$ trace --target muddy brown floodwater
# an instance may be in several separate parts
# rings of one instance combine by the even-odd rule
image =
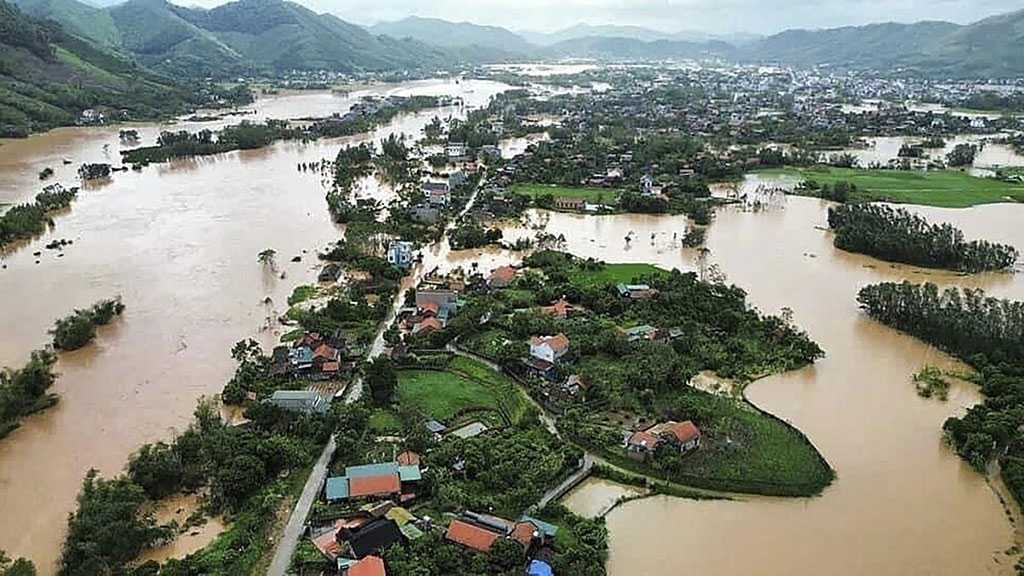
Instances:
[[[57,317],[101,298],[121,293],[128,307],[124,318],[102,331],[94,346],[60,357],[59,406],[33,417],[0,445],[0,547],[14,556],[28,556],[50,574],[82,476],[90,466],[112,475],[122,468],[130,452],[144,442],[167,438],[187,424],[198,397],[218,392],[234,367],[227,351],[236,340],[254,336],[269,345],[280,328],[267,320],[283,310],[291,288],[315,276],[315,251],[343,233],[328,218],[318,175],[296,172],[296,163],[333,157],[340,146],[398,132],[417,133],[435,112],[401,118],[368,136],[308,144],[284,143],[260,150],[153,166],[140,173],[119,173],[106,185],[88,187],[51,232],[4,258],[8,268],[0,271],[0,364],[17,365],[46,341],[46,331]],[[695,501],[658,497],[625,504],[608,515],[611,543],[609,570],[615,576],[733,575],[921,575],[1011,574],[1014,559],[1004,553],[1018,538],[995,492],[941,442],[941,422],[980,400],[972,385],[955,386],[947,403],[917,397],[910,376],[925,364],[956,365],[954,359],[866,318],[856,309],[855,292],[866,283],[907,278],[982,287],[997,296],[1024,299],[1021,275],[989,274],[967,278],[891,265],[835,250],[824,231],[826,204],[814,199],[790,197],[784,206],[758,213],[721,209],[707,236],[712,260],[767,313],[791,307],[795,319],[827,352],[826,358],[803,370],[764,379],[748,387],[748,398],[804,430],[838,472],[838,480],[819,497],[808,499],[745,498],[734,501]],[[669,268],[694,269],[695,254],[677,244],[687,228],[684,218],[629,215],[596,218],[545,212],[548,232],[565,235],[567,251],[612,262],[650,262]],[[117,155],[117,129],[73,129],[4,144],[0,151],[0,203],[24,200],[38,190],[37,171],[53,165],[59,182],[70,182],[75,165]],[[965,210],[914,208],[933,220],[955,223],[969,235],[1024,247],[1024,205],[994,205]],[[258,102],[256,117],[299,117],[347,110],[351,99],[323,93],[294,95]],[[471,107],[502,88],[492,83],[436,81],[370,89],[388,93],[460,94]],[[426,267],[480,266],[485,271],[521,256],[502,250],[452,252],[438,244],[426,250]],[[600,510],[609,497],[608,486],[592,481],[573,493],[569,502],[582,511]],[[37,265],[32,253],[54,238],[74,239],[63,258],[45,249]],[[256,263],[256,254],[267,247],[277,249],[279,272],[273,274]],[[159,127],[143,126],[143,141],[151,143]],[[506,239],[534,233],[509,227]]]
[[[810,499],[744,498],[738,501],[694,501],[663,497],[640,500],[619,507],[607,516],[611,539],[609,570],[613,576],[664,576],[677,574],[838,575],[932,575],[1011,574],[1014,559],[1003,553],[1015,543],[1015,532],[993,489],[943,444],[940,427],[946,418],[979,401],[979,391],[967,384],[955,386],[947,403],[917,397],[910,376],[927,363],[953,367],[957,363],[939,351],[866,318],[857,308],[855,294],[866,283],[905,279],[982,287],[997,296],[1024,299],[1024,284],[1020,275],[990,274],[968,278],[892,265],[833,249],[829,234],[814,227],[826,224],[826,205],[821,200],[791,197],[785,207],[754,214],[730,207],[719,212],[707,235],[711,261],[719,265],[730,281],[748,290],[751,303],[769,314],[791,307],[796,321],[826,350],[827,357],[806,369],[758,381],[747,389],[750,400],[802,429],[838,472],[838,480],[819,497]],[[684,219],[625,216],[594,218],[551,213],[547,231],[567,234],[569,252],[613,262],[652,262],[668,268],[694,269],[694,254],[673,244],[669,228],[686,229]],[[969,235],[1024,247],[1024,205],[997,205],[964,210],[913,208],[935,221],[953,222]],[[572,495],[582,510],[594,509],[581,493]],[[632,230],[636,238],[627,246],[623,238]]]
[[[434,114],[459,116],[505,88],[496,82],[437,80],[376,87],[347,96],[324,93],[304,93],[261,100],[252,107],[258,113],[212,123],[179,123],[174,129],[214,128],[246,118],[293,118],[343,112],[362,94],[445,94],[463,97],[464,105],[404,116],[368,135],[305,144],[284,142],[264,149],[152,165],[141,172],[116,173],[108,183],[84,187],[70,210],[56,218],[56,227],[28,245],[0,256],[7,268],[0,271],[0,366],[20,366],[32,350],[47,344],[47,331],[57,318],[106,297],[121,295],[127,307],[124,317],[101,331],[93,346],[60,357],[56,368],[61,375],[53,390],[62,398],[56,407],[24,420],[23,426],[0,443],[0,549],[33,560],[45,575],[53,572],[74,500],[86,471],[93,466],[107,476],[121,471],[130,453],[144,443],[168,438],[188,424],[198,397],[218,393],[234,369],[229,353],[234,342],[251,337],[271,346],[281,329],[271,320],[287,309],[286,298],[296,285],[316,280],[316,251],[343,234],[329,219],[319,174],[298,172],[296,164],[334,157],[343,145],[384,138],[391,133],[418,134]],[[102,161],[119,165],[118,127],[61,130],[0,144],[0,203],[22,202],[39,191],[38,172],[49,165],[57,172],[51,181],[72,185],[79,163]],[[268,247],[277,250],[276,273],[257,263],[257,254]],[[59,237],[74,240],[61,257],[42,246]],[[151,144],[164,126],[138,125],[143,144]]]

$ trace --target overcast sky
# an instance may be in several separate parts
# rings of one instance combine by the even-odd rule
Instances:
[[[772,33],[788,28],[817,28],[891,21],[943,20],[967,23],[995,14],[1024,8],[1023,0],[295,0],[318,12],[331,12],[349,21],[365,25],[412,15],[503,26],[510,29],[548,31],[564,28],[580,22],[591,24],[625,24],[645,26],[669,32],[687,30],[720,33],[743,32]],[[173,0],[184,5],[216,6],[227,0]]]

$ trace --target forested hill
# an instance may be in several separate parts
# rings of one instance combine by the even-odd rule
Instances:
[[[741,58],[750,61],[779,63],[796,66],[823,65],[885,72],[890,71],[907,72],[936,77],[995,78],[1020,76],[1024,71],[1024,10],[988,18],[965,26],[944,22],[921,22],[913,24],[899,24],[893,23],[819,30],[789,30],[752,43],[740,52]]]
[[[221,77],[296,69],[324,69],[345,72],[391,70],[442,66],[460,61],[462,54],[413,40],[372,34],[365,29],[328,14],[318,14],[298,4],[281,0],[238,0],[211,9],[187,8],[161,0],[132,0],[104,9],[93,8],[77,0],[15,0],[27,13],[59,23],[64,29],[106,49],[130,56],[149,69],[177,77],[216,76]]]
[[[475,46],[511,54],[527,55],[535,52],[537,48],[522,37],[504,28],[493,26],[485,26],[464,22],[452,22],[431,18],[409,17],[398,21],[380,23],[369,28],[372,33],[398,38],[410,38],[433,45],[450,48],[461,48]]]
[[[75,123],[83,110],[103,107],[129,119],[149,118],[183,110],[198,96],[173,87],[167,80],[146,72],[130,60],[98,48],[92,43],[65,31],[56,23],[43,21],[26,15],[4,0],[0,0],[0,136],[23,136],[32,132]]]

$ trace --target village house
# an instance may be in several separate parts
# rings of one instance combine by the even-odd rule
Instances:
[[[449,159],[460,159],[465,157],[467,153],[467,145],[463,142],[447,142],[445,149],[446,154]]]
[[[397,462],[380,463],[346,467],[344,475],[327,478],[324,490],[324,497],[330,503],[352,500],[376,499],[398,497],[401,502],[412,500],[415,496],[415,490],[422,477],[419,465],[402,465]]]
[[[330,408],[330,401],[324,398],[318,393],[314,391],[302,390],[277,390],[266,401],[267,403],[288,411],[309,414],[325,414]]]
[[[427,204],[418,204],[410,209],[410,216],[412,220],[419,223],[432,224],[437,222],[440,216],[440,212],[438,209]]]
[[[430,206],[437,207],[442,207],[447,205],[450,200],[450,188],[447,182],[426,182],[422,184],[422,190]]]
[[[553,541],[558,529],[550,524],[525,515],[515,522],[491,515],[466,511],[458,518],[451,521],[445,536],[446,540],[483,553],[488,553],[499,539],[509,539],[518,542],[527,550],[535,545],[540,546]]]
[[[448,436],[449,436],[461,439],[466,439],[478,436],[489,429],[486,425],[478,421],[473,421],[449,432]]]
[[[453,290],[447,289],[417,289],[415,297],[415,304],[421,315],[425,317],[433,316],[444,322],[454,315],[457,308],[458,297],[458,293]]]
[[[532,337],[529,342],[530,346],[530,356],[553,364],[568,352],[570,343],[568,337],[561,333],[554,336]]]
[[[620,297],[632,300],[644,300],[651,299],[657,296],[658,291],[645,284],[617,284],[617,290]]]
[[[339,570],[340,576],[387,576],[385,565],[383,559],[377,556],[366,556],[361,560],[343,569],[339,565]]]
[[[414,247],[413,243],[406,241],[391,241],[387,251],[387,259],[390,264],[404,270],[412,266],[414,259]]]
[[[540,307],[540,313],[560,319],[565,319],[570,317],[577,312],[577,308],[563,297],[548,306]]]
[[[468,176],[463,171],[459,170],[460,171],[455,171],[449,174],[448,179],[448,185],[450,189],[454,189],[459,187],[465,184],[468,180]]]
[[[635,459],[642,459],[655,452],[658,447],[664,443],[669,443],[677,447],[682,454],[700,447],[702,433],[692,421],[677,422],[671,421],[657,424],[645,430],[635,432],[626,439],[626,449],[628,454]]]
[[[655,327],[648,325],[639,325],[622,331],[629,342],[648,341],[663,341],[667,338],[664,333]]]
[[[488,278],[487,282],[489,287],[496,289],[501,289],[506,288],[512,284],[516,278],[518,273],[517,269],[511,266],[502,266],[493,271]]]

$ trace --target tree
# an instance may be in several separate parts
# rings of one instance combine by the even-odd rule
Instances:
[[[273,249],[265,249],[258,254],[258,260],[260,264],[272,271],[276,271],[276,251]]]
[[[975,145],[967,143],[962,143],[956,145],[952,151],[947,156],[947,164],[952,167],[972,166],[979,148]]]
[[[375,404],[382,406],[390,403],[397,388],[398,383],[397,378],[392,361],[386,358],[378,357],[368,364],[365,371],[365,381],[370,390],[372,398]]]
[[[153,499],[162,498],[174,493],[180,489],[183,477],[182,465],[178,454],[168,445],[162,442],[154,444],[148,444],[139,449],[129,460],[128,471],[129,477],[144,490],[149,497]]]
[[[24,558],[19,558],[13,561],[7,556],[3,550],[0,550],[0,576],[36,576],[37,573],[34,565],[31,561]]]

